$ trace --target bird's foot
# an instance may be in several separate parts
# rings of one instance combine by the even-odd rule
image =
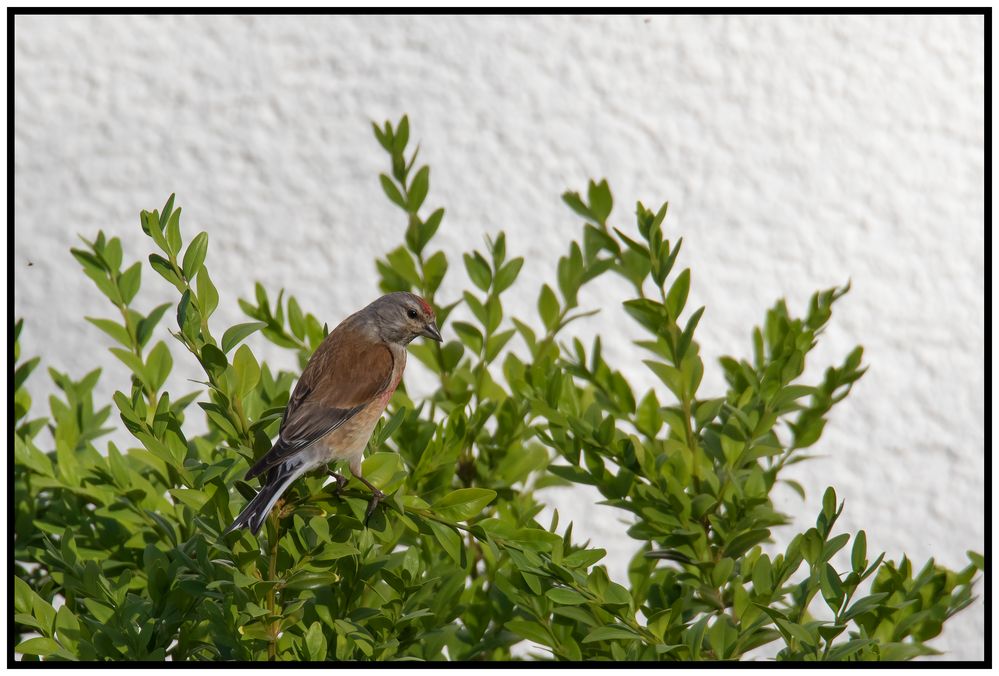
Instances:
[[[369,520],[375,509],[382,499],[386,497],[384,493],[376,488],[372,487],[372,491],[373,495],[366,511],[364,523],[366,527]]]
[[[340,496],[342,492],[348,481],[348,479],[342,475],[336,472],[330,472],[330,476],[337,482],[337,486],[334,490],[334,495]]]

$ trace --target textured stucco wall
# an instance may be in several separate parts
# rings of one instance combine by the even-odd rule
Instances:
[[[789,470],[809,491],[804,504],[789,489],[778,494],[779,506],[805,524],[814,519],[823,488],[832,483],[846,502],[844,529],[867,528],[870,549],[963,566],[965,550],[984,547],[984,26],[981,17],[653,17],[600,18],[204,17],[18,17],[15,21],[15,312],[26,319],[26,352],[42,354],[45,364],[78,374],[96,362],[105,367],[102,395],[124,386],[124,370],[107,351],[108,340],[81,316],[110,314],[66,250],[99,228],[123,238],[128,260],[148,253],[136,216],[176,191],[188,234],[206,228],[212,237],[209,264],[223,295],[217,326],[241,320],[234,298],[251,296],[253,280],[294,291],[304,306],[333,323],[377,295],[373,259],[401,239],[400,217],[382,196],[376,177],[385,162],[368,123],[408,112],[433,173],[430,203],[449,209],[439,237],[457,272],[441,291],[448,299],[464,284],[459,254],[503,227],[512,252],[528,258],[510,310],[531,316],[539,282],[554,280],[554,262],[580,223],[559,201],[560,191],[606,175],[617,196],[617,222],[631,226],[634,200],[671,202],[668,231],[684,237],[683,265],[693,267],[691,303],[708,305],[699,332],[707,367],[702,391],[719,393],[724,385],[713,360],[721,354],[748,355],[750,329],[779,296],[800,311],[812,290],[853,280],[807,372],[815,377],[859,342],[872,369],[835,413],[816,451],[824,457]],[[583,338],[602,332],[609,357],[643,387],[655,384],[629,341],[639,334],[618,308],[628,289],[614,279],[583,292],[582,303],[606,311],[576,328]],[[632,544],[612,509],[594,505],[596,495],[549,492],[563,519],[610,551],[612,574],[623,580]],[[935,644],[952,658],[981,659],[985,651],[982,601],[951,622]],[[170,295],[163,282],[146,271],[146,306]],[[179,354],[173,387],[186,389],[197,372]],[[253,339],[268,359],[290,369],[291,359]],[[40,374],[32,384],[39,406],[52,388]],[[418,390],[428,382],[413,368],[407,380]]]

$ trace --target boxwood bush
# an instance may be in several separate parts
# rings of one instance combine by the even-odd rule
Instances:
[[[845,533],[835,527],[844,506],[829,487],[813,525],[776,551],[771,534],[791,523],[770,498],[779,481],[804,490],[783,475],[823,433],[829,414],[865,372],[859,346],[815,382],[802,382],[805,362],[847,287],[819,291],[800,315],[779,300],[751,333],[744,356],[720,359],[728,391],[711,397],[699,388],[705,367],[695,335],[704,309],[686,306],[693,274],[681,265],[681,239],[667,234],[667,207],[636,206],[633,218],[612,219],[613,197],[605,180],[561,197],[582,222],[578,237],[552,265],[553,282],[533,290],[515,286],[523,261],[502,231],[454,265],[433,243],[446,211],[428,205],[430,170],[410,151],[408,119],[373,127],[390,166],[379,178],[385,195],[401,210],[401,243],[375,262],[383,291],[413,290],[434,304],[446,342],[412,344],[409,351],[438,379],[432,394],[414,399],[400,386],[370,443],[363,474],[390,496],[364,524],[368,492],[354,478],[340,494],[321,472],[291,487],[258,538],[243,530],[220,536],[254,490],[240,479],[250,463],[270,447],[297,374],[269,367],[242,341],[255,331],[305,362],[339,317],[317,317],[290,295],[256,286],[255,298],[238,301],[248,321],[222,329],[210,320],[223,299],[210,278],[208,233],[186,236],[174,198],[139,217],[151,252],[125,252],[119,239],[99,232],[71,253],[108,304],[108,317],[88,317],[131,373],[109,402],[93,400],[100,370],[47,371],[59,389],[44,414],[33,408],[26,384],[40,358],[25,359],[32,327],[16,322],[13,426],[14,652],[18,660],[664,660],[738,660],[752,651],[785,660],[903,660],[935,652],[926,644],[952,615],[971,603],[983,556],[972,552],[963,571],[867,551],[865,532]],[[642,361],[661,381],[660,387],[638,392],[595,341],[585,345],[568,330],[574,320],[593,313],[580,292],[609,274],[622,275],[633,290],[623,307],[634,320]],[[607,552],[579,539],[565,514],[540,522],[540,488],[591,485],[629,521],[635,550],[626,579],[613,580],[600,562]],[[197,361],[204,378],[186,392],[163,387],[178,359]],[[503,300],[513,290],[537,296],[537,314],[510,316]],[[438,295],[443,279],[462,266],[470,283],[460,296]],[[128,449],[103,438],[120,425],[132,436]],[[165,321],[173,338],[153,342],[154,329]],[[460,303],[470,321],[451,320]]]

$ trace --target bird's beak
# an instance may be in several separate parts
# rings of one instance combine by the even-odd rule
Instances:
[[[431,321],[425,325],[423,329],[419,334],[438,342],[442,342],[442,337],[439,330],[434,322]]]

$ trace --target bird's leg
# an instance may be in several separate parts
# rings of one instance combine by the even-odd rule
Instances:
[[[330,471],[329,473],[332,478],[336,480],[337,486],[334,492],[338,497],[341,494],[344,488],[348,481],[346,477],[334,471]]]
[[[361,469],[358,462],[356,468],[352,462],[350,469],[352,474],[372,491],[373,496],[366,511],[365,518],[365,525],[371,515],[381,500],[385,498],[385,494],[367,480],[361,474]]]

